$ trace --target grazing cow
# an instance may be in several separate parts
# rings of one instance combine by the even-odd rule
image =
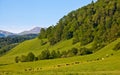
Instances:
[[[40,68],[37,68],[38,71]]]
[[[37,68],[37,71],[43,69],[41,68]]]
[[[111,57],[113,54],[114,53],[111,53]]]
[[[32,68],[28,68],[29,71],[32,71]]]
[[[41,67],[40,69],[42,69]]]
[[[104,58],[101,59],[104,60]]]
[[[81,62],[75,62],[75,64],[79,64]]]
[[[100,60],[98,57],[96,60]]]
[[[69,66],[71,64],[66,64],[66,66]]]
[[[57,67],[61,67],[61,65],[57,65]]]
[[[24,69],[24,71],[27,71],[27,69]]]
[[[32,68],[27,68],[25,69],[23,70],[25,71],[32,71]]]

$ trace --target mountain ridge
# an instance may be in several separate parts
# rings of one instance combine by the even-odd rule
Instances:
[[[35,27],[29,30],[18,33],[19,35],[32,34],[38,34],[40,31],[42,27]]]
[[[0,37],[4,37],[16,35],[21,35],[34,34],[39,34],[40,31],[42,27],[35,27],[29,30],[20,32],[21,33],[14,33],[4,30],[0,30]]]
[[[11,35],[15,35],[15,33],[9,32],[8,31],[0,30],[0,37],[3,37]]]

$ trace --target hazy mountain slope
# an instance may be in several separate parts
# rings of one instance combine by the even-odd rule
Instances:
[[[0,34],[3,36],[6,36],[13,35],[15,34],[7,31],[0,30]]]
[[[32,34],[38,34],[40,31],[41,27],[36,27],[32,29],[27,31],[22,31],[24,32],[19,33],[19,35]]]

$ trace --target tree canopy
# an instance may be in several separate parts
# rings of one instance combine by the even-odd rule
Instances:
[[[113,41],[117,38],[120,37],[120,4],[120,0],[98,0],[95,4],[92,0],[91,4],[88,5],[73,11],[69,13],[60,19],[58,23],[54,26],[51,26],[46,29],[43,29],[40,33],[39,37],[40,39],[47,38],[49,41],[51,45],[53,45],[62,40],[66,40],[69,39],[74,38],[73,40],[73,44],[78,43],[76,42],[81,42],[81,45],[85,45],[89,43],[94,41],[93,48],[94,49],[99,49],[103,47],[108,44],[108,43]]]

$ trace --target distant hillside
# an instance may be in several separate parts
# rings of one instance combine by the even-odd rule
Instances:
[[[22,35],[35,34],[39,34],[41,29],[41,27],[36,27],[30,30],[26,31],[24,31],[23,32],[16,34],[18,33],[7,32],[9,31],[0,30],[0,37],[2,37],[13,36]]]
[[[13,35],[15,34],[7,31],[0,30],[0,37],[11,36],[9,35]]]
[[[20,33],[19,34],[19,35],[32,34],[38,34],[40,32],[41,28],[42,27],[36,27],[28,31],[24,31]]]
[[[0,56],[4,54],[9,51],[20,43],[26,40],[29,40],[37,37],[39,35],[37,34],[28,34],[24,35],[11,35],[10,37],[10,35],[6,37],[1,37],[0,40]]]

